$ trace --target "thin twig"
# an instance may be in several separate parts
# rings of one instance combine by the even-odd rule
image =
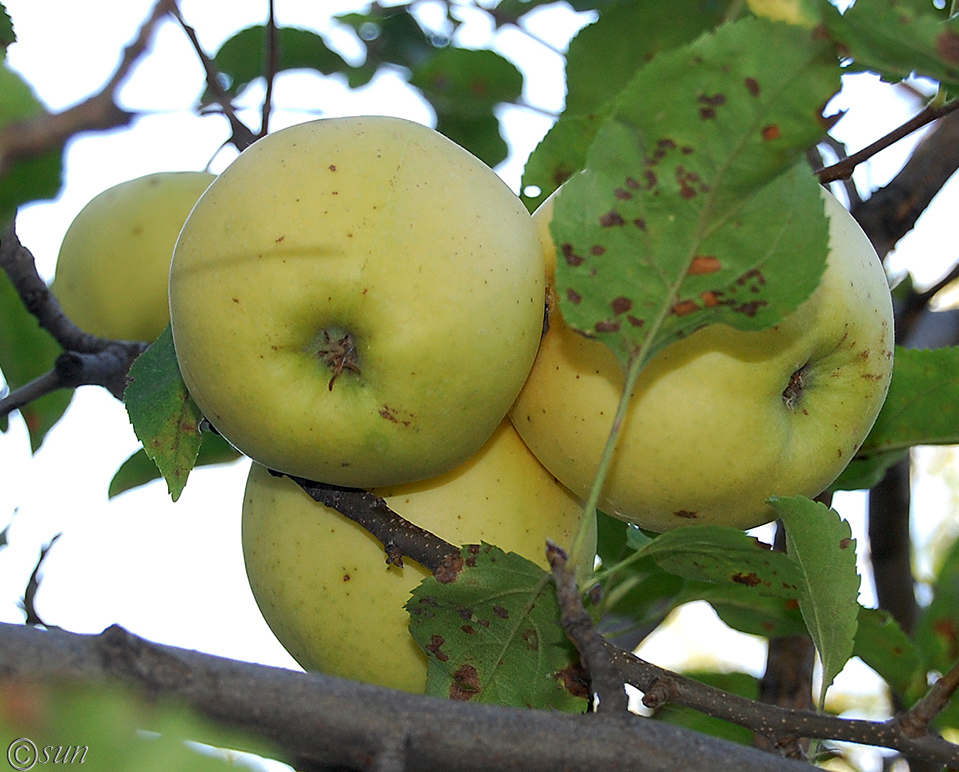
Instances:
[[[270,117],[272,110],[272,97],[275,80],[279,69],[280,59],[280,44],[275,12],[275,0],[269,0],[269,16],[265,31],[264,51],[265,49],[264,62],[265,93],[261,111],[261,125],[259,135],[261,137],[268,135]]]
[[[896,720],[906,733],[912,736],[919,736],[928,733],[931,722],[948,706],[951,699],[959,686],[959,662],[956,662],[948,673],[937,679],[928,692],[907,711],[899,716]]]
[[[959,99],[937,107],[927,107],[912,118],[888,134],[859,151],[830,166],[820,169],[816,173],[821,183],[827,183],[847,179],[851,176],[856,166],[868,160],[881,151],[889,147],[915,131],[959,109]]]
[[[230,141],[240,152],[253,143],[257,138],[253,131],[240,120],[236,113],[229,95],[220,84],[219,73],[213,61],[204,51],[194,28],[187,24],[179,10],[175,8],[174,16],[188,37],[205,71],[207,87],[216,102],[221,108],[231,127],[232,133]]]
[[[590,678],[592,692],[598,697],[597,713],[628,713],[629,704],[622,677],[609,659],[602,637],[596,632],[592,619],[583,605],[581,595],[578,589],[575,574],[568,566],[568,557],[566,551],[548,539],[546,554],[554,579],[564,630],[579,652],[581,661]]]
[[[463,566],[459,548],[408,521],[390,508],[382,497],[368,491],[329,485],[293,476],[288,476],[316,501],[335,510],[362,526],[383,544],[387,557],[385,562],[402,567],[403,556],[414,560],[430,571],[441,581],[452,581]]]

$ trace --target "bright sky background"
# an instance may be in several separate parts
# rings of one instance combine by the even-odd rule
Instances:
[[[173,505],[161,481],[107,501],[107,486],[118,465],[138,447],[123,406],[97,387],[79,389],[71,409],[33,458],[19,417],[0,439],[0,527],[12,519],[8,547],[0,552],[0,621],[23,622],[18,603],[41,547],[59,532],[64,533],[47,558],[37,608],[46,621],[76,632],[97,633],[114,622],[152,640],[250,661],[296,667],[262,621],[246,582],[239,542],[240,509],[248,462],[194,473],[180,501]],[[123,107],[149,113],[121,131],[79,137],[68,146],[65,186],[58,200],[25,208],[18,219],[19,236],[35,254],[41,274],[52,279],[60,239],[73,217],[92,196],[116,183],[155,171],[203,168],[213,158],[213,171],[221,171],[234,154],[218,150],[228,135],[225,121],[218,117],[198,118],[190,111],[203,85],[202,72],[183,32],[169,21],[160,27],[153,49],[120,92]],[[50,109],[63,109],[100,89],[152,7],[150,0],[81,4],[67,0],[4,0],[20,40],[9,50],[9,64],[26,75]],[[276,89],[275,128],[324,115],[386,113],[431,123],[431,109],[387,74],[354,95],[334,80],[307,74],[281,76]],[[661,666],[681,666],[686,655],[762,673],[765,648],[757,641],[697,627],[708,614],[701,611],[678,622],[684,644],[651,642],[643,653]],[[855,151],[905,120],[918,106],[892,97],[890,88],[871,78],[859,78],[833,106],[852,109],[835,131]],[[535,90],[524,95],[530,104],[554,112],[562,108],[563,95],[561,57],[515,31],[504,31],[496,43],[530,71]],[[955,184],[938,198],[921,223],[929,234],[908,237],[900,247],[896,264],[924,260],[918,279],[932,282],[954,256],[935,237],[949,226],[959,203]],[[233,0],[228,4],[181,0],[182,12],[210,53],[237,28],[265,20],[266,0]],[[940,471],[919,498],[919,541],[929,544],[956,531],[949,454],[924,453],[919,466]],[[498,171],[516,191],[524,160],[551,123],[534,110],[507,109],[503,114],[514,154]],[[350,34],[324,28],[327,10],[357,6],[346,1],[276,0],[280,23],[318,28],[355,60],[362,51]],[[534,31],[560,49],[586,18],[565,10],[537,15]],[[910,141],[883,152],[858,180],[862,188],[883,184],[909,154]],[[837,496],[836,508],[849,519],[863,549],[861,495]],[[863,601],[870,604],[873,590],[864,580]],[[466,43],[483,45],[486,29],[480,35]],[[860,667],[848,681],[863,676]],[[256,92],[247,103],[258,106]]]

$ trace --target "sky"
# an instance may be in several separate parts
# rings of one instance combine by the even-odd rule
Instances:
[[[107,486],[117,466],[138,447],[123,406],[98,387],[79,388],[69,412],[33,458],[19,418],[0,439],[0,463],[5,481],[0,488],[0,528],[9,521],[9,546],[0,552],[0,621],[23,622],[18,604],[41,547],[57,533],[62,533],[46,562],[36,608],[45,620],[75,632],[97,633],[114,622],[152,640],[254,662],[297,668],[263,623],[246,582],[239,541],[239,518],[248,462],[194,472],[179,502],[172,503],[161,481],[107,501]],[[41,275],[52,279],[60,239],[73,217],[90,198],[113,184],[155,171],[226,167],[234,154],[220,149],[227,135],[226,123],[219,117],[197,118],[191,110],[203,85],[203,74],[181,29],[169,22],[160,27],[151,52],[120,91],[122,106],[145,114],[122,131],[78,137],[67,148],[65,186],[58,199],[24,208],[18,219],[19,238],[34,252]],[[83,3],[66,0],[4,0],[20,40],[9,50],[9,64],[26,75],[50,110],[60,110],[101,89],[153,5],[147,0]],[[274,128],[325,115],[385,113],[431,123],[430,108],[389,74],[352,95],[338,81],[295,73],[278,79]],[[711,614],[702,607],[674,623],[684,645],[664,637],[651,641],[641,653],[666,668],[705,661],[762,673],[764,645],[716,627],[706,635],[700,626]],[[896,97],[891,87],[868,77],[852,80],[831,107],[849,110],[834,132],[855,151],[904,121],[919,105]],[[921,543],[932,543],[955,530],[954,460],[949,451],[921,453],[916,460],[924,475],[917,534]],[[933,282],[950,258],[937,239],[958,206],[956,185],[944,192],[897,251],[892,266],[915,265],[919,282]],[[517,32],[506,31],[497,38],[497,46],[517,59],[535,85],[525,100],[547,113],[562,109],[562,58]],[[199,0],[181,0],[182,13],[210,52],[235,29],[265,20],[266,0],[231,0],[228,7]],[[497,170],[516,191],[525,159],[551,123],[539,110],[508,109],[502,112],[513,155]],[[358,42],[342,30],[329,29],[314,0],[276,0],[279,22],[320,29],[351,58],[362,56]],[[915,137],[884,152],[856,177],[861,189],[884,184],[907,157]],[[587,17],[563,11],[539,14],[533,31],[560,49]],[[836,507],[850,521],[864,551],[862,495],[837,496]],[[477,25],[462,42],[480,46],[488,30]],[[864,682],[862,669],[851,671],[849,690]],[[326,1],[321,7],[348,9],[355,3]],[[862,600],[871,603],[871,586],[865,581]],[[258,91],[244,101],[256,107]]]

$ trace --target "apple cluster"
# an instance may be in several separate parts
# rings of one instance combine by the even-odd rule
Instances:
[[[221,175],[153,175],[106,192],[81,213],[63,246],[54,287],[74,319],[103,336],[152,339],[170,320],[179,366],[191,395],[216,429],[253,461],[243,504],[242,541],[251,590],[272,631],[302,667],[412,691],[426,688],[426,657],[408,634],[405,601],[427,572],[414,562],[386,566],[382,546],[356,523],[312,500],[284,474],[374,491],[402,516],[455,544],[489,542],[545,565],[545,540],[570,545],[581,525],[584,507],[625,381],[622,369],[606,345],[579,334],[565,323],[555,287],[556,250],[549,227],[559,190],[532,215],[491,169],[434,130],[396,118],[356,117],[312,121],[267,135],[242,153]],[[884,400],[892,370],[893,328],[890,294],[880,262],[859,226],[837,200],[823,192],[831,242],[827,268],[815,293],[784,322],[757,333],[714,324],[663,350],[645,368],[633,393],[599,509],[655,532],[697,523],[750,528],[773,518],[767,500],[774,495],[817,495],[837,477],[868,433]],[[83,314],[120,298],[162,298],[165,311],[141,326],[102,325]],[[588,544],[578,570],[590,571],[594,552]],[[584,526],[595,544],[595,517]],[[95,261],[115,254],[107,271]],[[136,319],[133,305],[116,316]],[[148,262],[163,279],[147,278]]]

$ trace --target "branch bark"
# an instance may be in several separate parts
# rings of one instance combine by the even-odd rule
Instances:
[[[0,683],[20,679],[97,684],[116,679],[131,683],[150,696],[178,698],[214,720],[277,742],[299,768],[352,770],[401,769],[405,772],[488,772],[492,770],[523,770],[527,772],[652,772],[736,770],[740,772],[800,772],[811,769],[809,765],[670,725],[629,715],[571,715],[457,702],[403,693],[314,673],[303,673],[231,660],[145,641],[114,625],[96,637],[0,623]]]

